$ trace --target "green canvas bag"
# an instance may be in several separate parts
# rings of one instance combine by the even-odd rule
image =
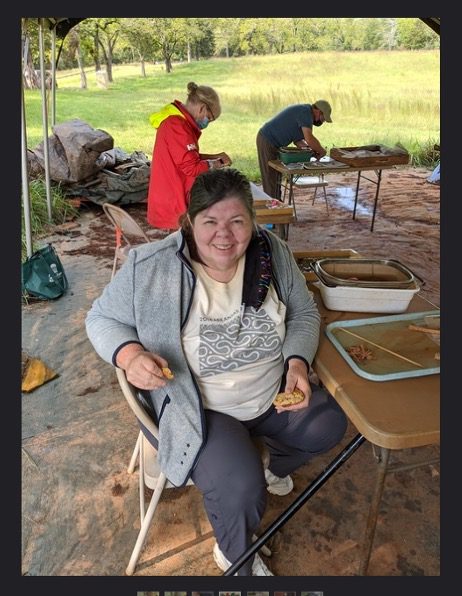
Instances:
[[[63,295],[68,287],[68,281],[62,264],[53,246],[49,244],[34,252],[22,265],[22,293],[30,296],[47,300],[53,300]]]

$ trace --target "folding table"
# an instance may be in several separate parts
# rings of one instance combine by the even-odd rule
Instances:
[[[279,173],[281,182],[284,178],[289,188],[288,203],[290,206],[293,202],[293,190],[296,180],[301,176],[318,176],[335,173],[343,173],[358,172],[355,194],[355,199],[352,219],[355,219],[361,177],[376,185],[376,190],[374,200],[373,212],[370,231],[373,231],[382,175],[382,170],[396,168],[396,165],[365,166],[357,167],[353,167],[346,164],[340,167],[336,166],[322,165],[312,165],[293,167],[295,164],[285,164],[279,160],[269,160],[268,165]],[[369,178],[362,173],[365,171],[373,171],[377,179]]]
[[[223,575],[233,575],[249,557],[253,554],[304,505],[331,476],[349,459],[362,443],[368,440],[379,453],[376,479],[366,525],[358,574],[365,575],[368,567],[386,474],[437,462],[439,458],[428,459],[418,463],[401,466],[388,466],[391,451],[440,444],[440,375],[431,375],[380,382],[368,380],[356,374],[325,335],[322,329],[319,347],[313,366],[321,382],[337,401],[358,431],[357,435],[325,469],[231,566]],[[325,327],[329,322],[378,316],[373,314],[331,311],[324,307],[317,288],[311,286]],[[416,294],[409,305],[408,312],[426,312],[434,310],[434,305]]]

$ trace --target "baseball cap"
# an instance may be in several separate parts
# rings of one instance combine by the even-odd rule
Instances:
[[[324,118],[326,122],[332,123],[331,114],[332,109],[330,103],[325,100],[320,99],[322,100],[317,100],[313,105],[321,111],[323,112]]]

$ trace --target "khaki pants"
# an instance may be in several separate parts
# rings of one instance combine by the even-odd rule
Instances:
[[[279,155],[278,151],[279,149],[268,142],[261,132],[259,131],[256,138],[257,151],[260,171],[262,180],[262,186],[264,191],[271,197],[279,200],[281,196],[280,179],[280,174],[268,165],[268,161],[278,159]]]

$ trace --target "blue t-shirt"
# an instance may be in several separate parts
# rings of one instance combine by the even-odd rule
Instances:
[[[276,147],[282,147],[301,140],[304,138],[302,127],[312,128],[313,124],[313,120],[311,108],[311,104],[295,104],[287,107],[278,113],[261,127],[260,131],[269,142]]]

